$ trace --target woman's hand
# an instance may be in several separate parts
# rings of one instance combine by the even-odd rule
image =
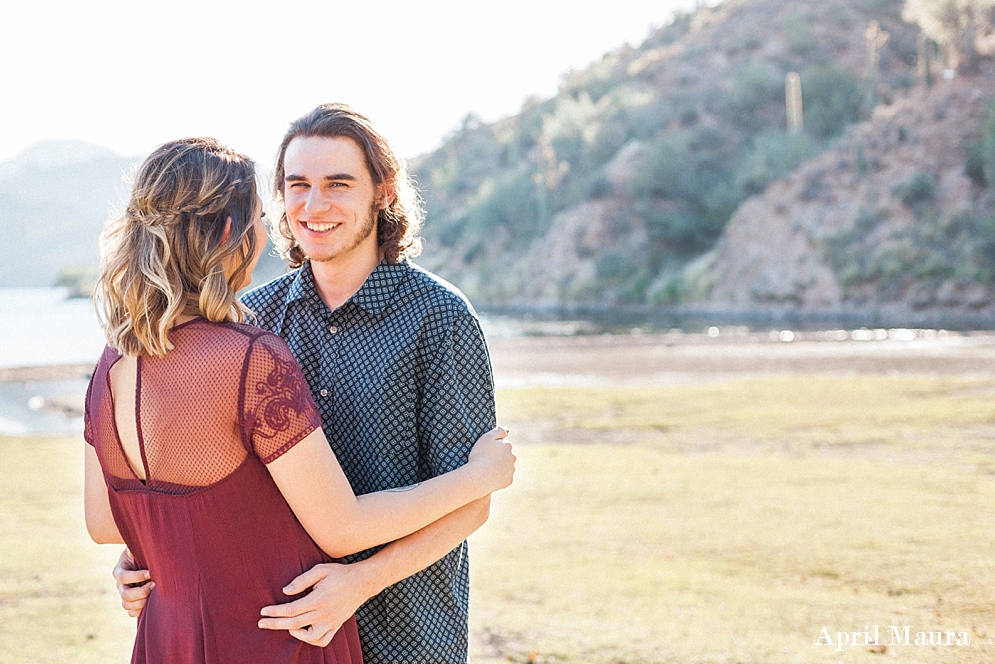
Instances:
[[[472,468],[476,468],[481,475],[481,481],[488,488],[488,492],[496,491],[510,486],[513,480],[516,458],[512,450],[511,444],[507,442],[508,430],[498,426],[480,437],[474,445],[469,455],[468,466]]]

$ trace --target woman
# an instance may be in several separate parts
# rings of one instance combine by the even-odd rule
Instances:
[[[97,543],[126,542],[139,565],[149,569],[157,585],[139,619],[133,662],[362,662],[354,621],[346,622],[326,649],[307,645],[286,632],[257,629],[259,608],[286,600],[281,587],[312,566],[398,538],[419,529],[459,507],[510,484],[515,460],[500,428],[486,434],[476,444],[465,467],[406,489],[355,497],[323,435],[318,415],[299,367],[281,338],[243,323],[246,313],[234,293],[249,282],[266,237],[252,162],[210,139],[184,139],[160,146],[139,169],[127,211],[105,229],[98,294],[108,346],[97,365],[86,398],[86,522],[91,536]]]

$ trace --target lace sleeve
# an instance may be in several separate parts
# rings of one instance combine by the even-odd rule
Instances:
[[[242,436],[246,449],[268,464],[280,456],[321,425],[320,416],[311,396],[306,382],[298,364],[283,340],[271,334],[264,334],[254,340],[249,349],[242,381],[241,416]]]
[[[96,375],[96,367],[89,381],[84,402],[84,425],[83,436],[86,443],[92,446],[95,446],[94,440],[93,427],[91,420],[91,396],[94,382]]]
[[[106,388],[106,366],[117,357],[117,352],[109,346],[105,346],[104,350],[93,369],[88,384],[84,404],[84,428],[83,435],[85,442],[95,447],[95,427],[93,421],[94,410],[92,402],[95,397],[94,390],[96,384],[97,394],[101,394]]]

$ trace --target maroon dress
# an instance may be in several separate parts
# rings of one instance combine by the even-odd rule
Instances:
[[[263,606],[293,601],[281,589],[294,578],[319,563],[331,561],[307,535],[264,467],[320,426],[320,419],[299,367],[285,343],[275,335],[244,324],[216,324],[196,318],[169,331],[174,348],[163,358],[140,356],[135,398],[138,436],[146,481],[141,480],[128,464],[117,430],[108,371],[121,356],[109,346],[98,362],[87,393],[85,439],[94,446],[104,474],[114,519],[139,567],[149,569],[156,584],[139,619],[132,663],[211,664],[256,662],[362,664],[362,658],[354,618],[345,623],[325,649],[305,644],[284,631],[264,630],[256,626]]]

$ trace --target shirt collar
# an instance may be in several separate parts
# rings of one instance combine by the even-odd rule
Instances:
[[[300,299],[306,299],[312,296],[317,297],[317,292],[311,267],[310,261],[306,261],[297,271],[288,289],[286,299],[288,303]]]
[[[350,300],[371,314],[379,316],[391,301],[408,268],[407,261],[402,261],[393,265],[382,260],[357,292],[353,296]]]
[[[379,316],[390,302],[409,267],[406,260],[393,265],[385,261],[381,261],[357,292],[348,300],[372,314]],[[287,292],[287,302],[303,299],[320,299],[309,260],[298,271]]]

